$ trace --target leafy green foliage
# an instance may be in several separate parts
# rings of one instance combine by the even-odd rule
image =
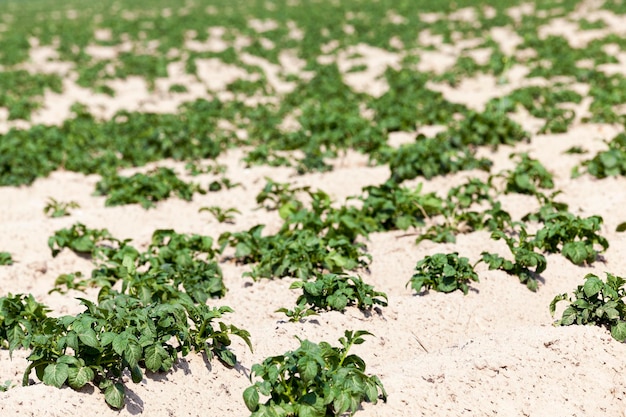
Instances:
[[[140,75],[146,78],[149,88],[153,89],[156,77],[168,77],[167,69],[168,59],[164,56],[156,56],[152,54],[141,54],[130,52],[121,52],[118,57],[118,64],[115,73],[116,77],[124,79],[131,75]]]
[[[359,197],[362,203],[361,213],[375,222],[374,231],[397,230],[406,230],[410,227],[422,226],[425,219],[440,213],[442,202],[434,193],[421,193],[422,184],[412,189],[402,187],[392,181],[388,181],[378,186],[367,186],[362,191],[367,195]]]
[[[226,292],[221,269],[215,258],[216,252],[213,248],[213,239],[207,236],[181,234],[169,229],[158,229],[153,234],[151,243],[145,252],[140,252],[128,243],[128,240],[121,241],[110,237],[111,241],[117,243],[108,247],[96,247],[97,258],[99,262],[89,278],[83,278],[82,273],[62,274],[57,279],[53,291],[66,292],[64,288],[83,291],[88,287],[102,287],[105,295],[115,283],[122,279],[124,289],[146,302],[156,295],[164,300],[171,296],[172,289],[182,287],[187,295],[195,302],[204,303],[210,298],[223,297]]]
[[[91,285],[101,285],[97,304],[81,298],[85,311],[77,315],[52,318],[47,316],[48,309],[35,301],[31,296],[11,296],[0,299],[0,342],[7,343],[11,351],[18,347],[31,349],[30,363],[24,374],[25,386],[32,370],[45,384],[60,387],[65,385],[78,389],[90,382],[104,391],[105,400],[112,408],[123,408],[125,387],[122,378],[124,371],[130,372],[132,381],[138,383],[143,379],[143,370],[154,372],[170,370],[177,359],[193,351],[215,356],[227,366],[234,366],[237,358],[229,348],[232,336],[240,336],[250,347],[249,332],[217,320],[232,310],[228,307],[211,308],[205,304],[209,297],[223,296],[225,292],[220,267],[213,259],[216,255],[211,237],[180,234],[170,230],[156,230],[147,251],[141,253],[126,242],[114,238],[105,230],[92,230],[79,223],[68,229],[63,229],[49,240],[54,254],[64,247],[84,253],[90,253],[99,263],[90,278],[82,279],[82,273],[65,274],[57,279],[57,285],[79,290]],[[113,285],[121,280],[121,290],[113,289]]]
[[[624,286],[626,280],[610,273],[606,273],[606,282],[593,274],[586,274],[584,285],[579,285],[571,298],[566,294],[557,295],[550,304],[550,312],[554,316],[557,304],[561,301],[566,301],[570,303],[563,313],[560,319],[556,321],[555,325],[567,326],[572,324],[583,325],[591,324],[608,328],[615,339],[622,342],[626,339],[626,305],[624,301],[626,297],[626,290]]]
[[[342,311],[349,306],[355,306],[362,310],[369,310],[375,305],[387,306],[387,297],[385,293],[376,291],[362,280],[360,276],[353,276],[342,274],[321,274],[317,273],[314,280],[298,280],[291,284],[290,289],[301,289],[302,293],[296,301],[296,309],[292,311],[282,308],[277,312],[283,312],[294,321],[298,321],[312,312],[317,313],[328,310]]]
[[[112,236],[107,229],[91,229],[80,223],[76,223],[68,229],[57,230],[54,235],[48,239],[48,245],[52,252],[52,256],[56,257],[62,249],[66,247],[79,254],[89,255],[93,258],[97,258],[107,245],[119,244],[120,242]]]
[[[65,202],[60,202],[50,196],[43,211],[48,217],[55,218],[62,217],[70,215],[69,209],[80,208],[80,206],[77,202],[73,201]]]
[[[551,253],[560,253],[573,263],[577,265],[585,264],[589,264],[595,261],[599,252],[595,249],[595,245],[601,246],[602,250],[606,250],[609,246],[607,239],[597,234],[604,220],[599,216],[591,216],[587,218],[582,218],[573,214],[568,212],[561,211],[548,214],[544,219],[544,227],[537,232],[535,238],[535,245],[539,248]]]
[[[496,240],[504,240],[509,248],[513,257],[513,261],[504,258],[497,254],[493,253],[483,252],[481,261],[486,263],[490,270],[501,270],[510,275],[518,276],[520,282],[525,284],[532,291],[536,291],[538,286],[537,278],[547,267],[546,257],[542,254],[535,252],[535,243],[532,235],[528,235],[526,229],[522,226],[518,233],[517,239],[509,236],[501,231],[493,231],[491,237]]]
[[[32,295],[17,294],[15,295],[10,294],[0,298],[0,347],[4,348],[8,348],[11,352],[18,348],[27,348],[30,344],[34,336],[38,333],[50,310],[45,306],[36,301]]]
[[[548,189],[554,188],[553,176],[539,161],[532,158],[525,152],[520,154],[512,154],[511,158],[518,158],[515,169],[511,171],[507,171],[501,174],[506,178],[506,184],[505,193],[537,194],[537,188]]]
[[[146,209],[154,207],[156,202],[169,198],[172,193],[189,202],[195,192],[206,193],[196,184],[186,183],[178,178],[172,169],[160,167],[146,174],[135,174],[129,177],[125,177],[115,174],[102,178],[96,185],[96,190],[95,195],[103,195],[107,196],[105,203],[106,206],[112,206],[128,204],[139,204]]]
[[[273,181],[271,178],[265,177],[266,183],[262,190],[256,195],[256,203],[268,210],[279,210],[280,212],[293,211],[302,207],[302,204],[297,197],[298,194],[311,192],[310,187],[295,187],[289,183],[280,183]],[[284,218],[287,216],[281,216]]]
[[[440,211],[441,217],[433,219],[432,224],[424,231],[419,234],[416,243],[426,240],[437,242],[456,242],[456,234],[486,229],[490,231],[503,230],[513,227],[513,222],[509,213],[502,209],[500,202],[495,200],[494,189],[490,180],[486,182],[476,178],[470,178],[465,183],[450,189],[447,194],[446,198],[442,200],[442,206]],[[475,206],[487,208],[480,210]]]
[[[388,163],[391,170],[390,180],[398,183],[421,176],[427,179],[437,176],[453,173],[463,170],[479,169],[488,170],[492,163],[486,159],[476,159],[472,151],[465,146],[457,146],[451,141],[440,137],[428,138],[420,133],[413,144],[401,145],[397,150],[387,151],[383,161]]]
[[[460,148],[464,146],[488,146],[495,150],[501,145],[514,145],[520,142],[526,142],[530,140],[529,135],[520,125],[509,118],[502,112],[487,110],[481,113],[472,111],[468,112],[463,119],[447,131],[436,135],[440,138],[447,138],[455,147]]]
[[[445,254],[439,253],[424,257],[422,260],[418,261],[415,268],[416,272],[408,282],[415,291],[419,293],[423,290],[433,289],[439,292],[449,293],[459,289],[466,295],[469,290],[469,282],[479,282],[478,276],[469,262],[468,258],[463,257],[459,257],[457,252]]]
[[[29,184],[37,178],[46,176],[52,171],[61,167],[71,171],[109,175],[119,167],[142,166],[149,162],[170,158],[177,160],[197,160],[203,158],[213,158],[226,148],[227,143],[238,144],[233,132],[221,131],[216,132],[218,119],[233,111],[218,100],[211,101],[199,100],[181,106],[177,114],[156,114],[120,111],[110,120],[99,122],[81,105],[73,105],[75,117],[67,120],[60,126],[47,126],[37,125],[25,130],[13,129],[0,136],[0,185],[14,185]]]
[[[12,265],[13,263],[12,255],[8,252],[2,251],[4,252],[0,252],[0,265]]]
[[[626,176],[626,134],[620,133],[608,143],[609,149],[598,153],[591,159],[583,162],[582,165],[588,173],[598,178],[605,178],[611,176]]]
[[[194,303],[182,293],[167,302],[153,301],[146,303],[130,295],[112,292],[106,297],[102,297],[98,305],[82,298],[85,311],[77,315],[46,319],[42,324],[42,328],[30,340],[31,353],[28,358],[30,363],[24,375],[24,385],[28,383],[29,374],[34,369],[38,378],[46,384],[58,387],[68,385],[74,389],[79,389],[89,382],[97,385],[104,393],[106,402],[113,408],[122,408],[124,404],[124,385],[121,378],[124,370],[129,370],[133,383],[139,383],[143,378],[143,369],[153,372],[166,371],[171,368],[180,355],[185,356],[191,351],[204,352],[211,358],[214,354],[227,365],[233,366],[236,359],[233,353],[226,348],[231,344],[230,335],[237,335],[250,345],[248,333],[234,326],[213,322],[232,310],[228,307],[214,308]]]
[[[532,116],[546,120],[544,126],[540,129],[538,133],[561,133],[566,132],[569,126],[573,122],[575,115],[573,111],[562,107],[561,104],[566,103],[572,103],[579,104],[582,100],[582,96],[574,91],[568,89],[549,87],[530,86],[517,89],[508,95],[504,97],[493,99],[488,103],[487,107],[496,110],[508,112],[515,112],[517,105],[523,106]]]
[[[0,79],[0,107],[5,107],[9,110],[8,119],[13,120],[19,119],[30,120],[31,112],[40,107],[40,100],[47,89],[60,94],[62,90],[62,85],[61,78],[56,74],[33,74],[23,69],[17,70],[3,70]]]
[[[314,343],[307,340],[301,340],[299,349],[284,354],[267,358],[260,364],[253,365],[251,373],[262,379],[243,392],[244,401],[253,416],[266,416],[270,415],[285,416],[305,416],[316,417],[339,416],[345,413],[354,414],[363,401],[377,403],[379,397],[386,402],[387,394],[379,378],[375,375],[369,376],[365,373],[367,365],[358,355],[348,354],[351,347],[365,342],[362,336],[371,334],[365,331],[346,331],[344,336],[339,339],[342,347],[333,347],[327,342]],[[269,397],[265,403],[261,403],[260,395]]]
[[[278,198],[277,202],[286,201],[280,208],[280,213],[285,223],[275,235],[262,236],[264,225],[257,225],[244,232],[224,232],[218,240],[222,250],[227,246],[236,248],[234,256],[239,262],[255,264],[250,272],[244,274],[256,278],[282,277],[289,276],[306,279],[316,272],[327,272],[340,273],[344,271],[367,266],[371,256],[364,251],[365,245],[356,241],[357,237],[367,235],[372,226],[367,225],[368,219],[359,214],[356,208],[347,207],[333,208],[331,198],[321,190],[313,192],[307,189],[306,192],[311,199],[311,208],[306,208],[303,203],[290,197],[271,197],[273,192],[269,193],[267,198]],[[256,201],[265,202],[267,197],[262,197]]]
[[[391,180],[398,182],[420,176],[430,179],[435,176],[466,170],[476,169],[489,170],[492,162],[484,158],[479,159],[475,158],[475,148],[479,146],[489,146],[494,149],[503,144],[512,145],[529,139],[528,134],[518,125],[501,112],[491,112],[487,111],[482,113],[468,112],[463,120],[450,125],[447,131],[439,133],[433,138],[428,138],[421,134],[416,137],[415,143],[400,146],[397,150],[385,151],[384,161],[388,162],[392,172]]]
[[[426,83],[432,78],[430,74],[420,73],[413,69],[403,68],[399,70],[388,68],[384,74],[390,89],[380,97],[371,101],[368,106],[376,112],[375,122],[387,131],[411,131],[423,125],[447,124],[452,122],[455,114],[464,113],[466,110],[464,106],[447,101],[440,92],[436,92],[427,88]]]

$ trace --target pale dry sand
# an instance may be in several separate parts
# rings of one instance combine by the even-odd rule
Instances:
[[[455,251],[476,261],[482,251],[507,251],[484,231],[459,236],[456,244],[414,243],[414,237],[399,231],[372,235],[366,245],[374,259],[369,272],[360,272],[364,280],[389,296],[389,306],[368,316],[354,309],[325,313],[301,323],[289,323],[275,309],[293,306],[298,294],[289,289],[291,279],[254,281],[240,276],[248,267],[222,263],[228,293],[223,299],[210,301],[211,305],[228,305],[236,310],[224,319],[251,331],[254,353],[236,340],[232,347],[241,362],[236,369],[227,369],[219,363],[191,353],[168,374],[148,374],[140,384],[127,383],[127,406],[119,412],[107,407],[100,392],[92,387],[76,392],[69,388],[57,389],[37,382],[0,393],[1,416],[200,416],[248,416],[242,397],[252,364],[299,346],[295,336],[317,342],[324,340],[334,344],[346,329],[371,331],[375,336],[353,349],[368,364],[368,372],[379,375],[390,396],[386,404],[365,404],[358,416],[626,416],[626,345],[613,340],[607,330],[591,327],[553,328],[548,306],[554,295],[573,291],[587,273],[626,275],[626,234],[614,232],[616,225],[626,220],[626,178],[594,179],[588,176],[570,179],[570,169],[587,156],[563,155],[565,149],[578,144],[594,153],[624,128],[617,126],[576,124],[565,134],[533,135],[532,143],[482,152],[494,160],[494,172],[511,167],[510,152],[527,151],[555,173],[556,188],[564,191],[559,200],[569,203],[571,211],[582,216],[601,215],[605,222],[601,232],[611,244],[602,261],[588,267],[576,267],[559,255],[547,255],[548,265],[536,294],[529,291],[514,277],[478,266],[479,280],[466,297],[461,293],[415,295],[406,285],[417,261],[432,253]],[[15,265],[0,268],[0,293],[30,293],[60,314],[73,314],[82,311],[72,292],[67,296],[48,294],[58,274],[79,271],[90,273],[92,263],[66,250],[53,259],[46,240],[57,230],[79,221],[92,228],[106,228],[117,238],[131,238],[136,246],[145,249],[155,228],[172,228],[179,232],[206,234],[217,238],[221,232],[245,230],[262,222],[270,233],[281,225],[276,213],[256,209],[254,198],[265,183],[264,177],[325,190],[340,204],[349,196],[360,194],[363,186],[381,184],[389,175],[388,167],[368,167],[364,157],[350,153],[334,162],[334,172],[294,176],[291,169],[263,167],[246,168],[242,162],[243,150],[232,150],[217,159],[228,167],[226,176],[244,187],[194,197],[191,203],[172,198],[147,211],[138,206],[104,207],[104,198],[92,196],[98,177],[58,171],[28,187],[0,187],[0,249],[12,252]],[[157,96],[150,95],[140,80],[132,79],[115,89],[121,94],[113,99],[78,89],[68,76],[65,95],[48,95],[43,109],[32,118],[36,122],[57,123],[69,115],[69,106],[78,99],[104,118],[121,108],[171,112],[179,102],[221,93],[235,72],[210,60],[199,80],[187,81],[175,67],[170,68],[170,79],[157,81]],[[439,87],[448,98],[480,109],[489,100],[528,82],[512,68],[507,86],[498,86],[488,76],[466,81],[455,89]],[[396,65],[397,59],[363,45],[357,47],[370,67],[361,80],[354,74],[345,79],[355,89],[377,95],[386,87],[374,78],[388,65]],[[0,379],[19,384],[26,365],[25,352],[0,351]],[[81,204],[68,218],[50,219],[42,213],[48,197]],[[484,177],[484,173],[466,172],[425,182],[423,190],[441,193],[471,176]],[[217,223],[208,213],[197,213],[200,206],[237,207],[242,213],[233,225]],[[537,207],[532,198],[510,195],[502,198],[504,208],[517,218]],[[190,83],[190,92],[175,98],[164,93],[172,82]],[[432,68],[446,64],[446,57],[460,53],[452,49],[430,57]],[[521,112],[514,117],[534,134],[541,125]],[[413,140],[416,132],[393,134],[397,144]],[[205,186],[216,177],[207,174],[191,179]],[[165,161],[159,162],[184,173],[184,164]],[[216,48],[212,38],[209,46],[192,44],[193,49]],[[265,30],[272,22],[256,22],[259,31]],[[289,91],[275,76],[276,90]],[[505,30],[497,33],[498,42],[506,43]],[[347,51],[338,54],[338,61],[351,54]],[[0,131],[13,125],[0,121]],[[347,71],[351,65],[342,61],[339,66]],[[277,70],[267,62],[266,72]],[[428,135],[439,129],[425,129]],[[290,63],[296,72],[298,63]]]

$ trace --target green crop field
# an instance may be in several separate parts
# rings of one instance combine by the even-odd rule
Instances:
[[[626,0],[558,1],[282,0],[90,1],[10,0],[0,5],[0,415],[23,409],[38,416],[42,408],[21,398],[35,395],[59,404],[58,415],[113,414],[261,416],[422,415],[543,415],[558,402],[570,401],[561,415],[616,415],[626,400],[623,384],[595,386],[593,374],[604,381],[625,371],[626,309],[626,68]],[[461,347],[475,340],[488,351],[465,358]],[[493,339],[501,342],[510,357],[490,357]],[[571,364],[560,365],[569,354],[582,366],[577,378]],[[560,339],[571,348],[543,353]],[[533,353],[515,353],[526,337]],[[594,364],[595,348],[611,356]],[[475,380],[456,374],[468,366]]]

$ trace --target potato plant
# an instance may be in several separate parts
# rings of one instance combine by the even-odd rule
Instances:
[[[252,413],[251,417],[270,416],[268,415],[325,417],[330,416],[353,415],[364,400],[375,404],[380,399],[386,402],[387,394],[380,379],[375,375],[366,375],[366,365],[362,358],[348,352],[352,346],[364,343],[363,336],[372,334],[365,331],[347,331],[339,340],[341,347],[334,347],[326,342],[314,343],[307,340],[301,340],[299,349],[265,359],[262,363],[253,365],[251,375],[261,378],[243,392],[244,403]],[[268,397],[263,403],[261,396]]]
[[[608,328],[615,339],[622,342],[626,339],[626,305],[624,301],[626,297],[625,278],[606,272],[606,281],[591,273],[586,275],[584,284],[577,287],[572,296],[565,294],[557,295],[550,304],[550,313],[554,316],[557,304],[562,301],[566,301],[570,303],[563,312],[561,318],[554,323],[558,326],[579,325],[595,325]]]
[[[303,291],[296,301],[296,306],[293,311],[283,308],[276,311],[285,313],[292,321],[298,321],[307,316],[329,310],[344,311],[347,306],[354,306],[362,310],[370,310],[376,305],[387,306],[388,300],[386,294],[375,290],[372,286],[365,283],[361,277],[341,274],[323,274],[317,273],[314,280],[298,280],[290,285],[290,289],[298,289]]]
[[[445,254],[441,253],[427,256],[417,262],[415,269],[416,271],[407,284],[411,286],[415,291],[419,293],[424,290],[434,289],[439,292],[449,293],[459,289],[466,295],[469,293],[469,284],[472,282],[478,282],[479,278],[468,258],[459,257],[457,252]]]

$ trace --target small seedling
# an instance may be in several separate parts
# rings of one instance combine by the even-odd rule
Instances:
[[[12,255],[8,252],[0,252],[0,265],[12,265],[14,261],[13,262]]]
[[[234,218],[235,218],[234,214],[242,214],[239,210],[235,208],[224,209],[218,206],[212,206],[208,207],[203,207],[198,210],[200,212],[206,211],[211,213],[216,219],[219,223],[225,223],[234,224]]]
[[[77,202],[73,201],[65,202],[60,202],[53,198],[49,197],[48,201],[43,211],[48,217],[55,218],[62,217],[70,215],[69,209],[80,208],[80,206]]]

